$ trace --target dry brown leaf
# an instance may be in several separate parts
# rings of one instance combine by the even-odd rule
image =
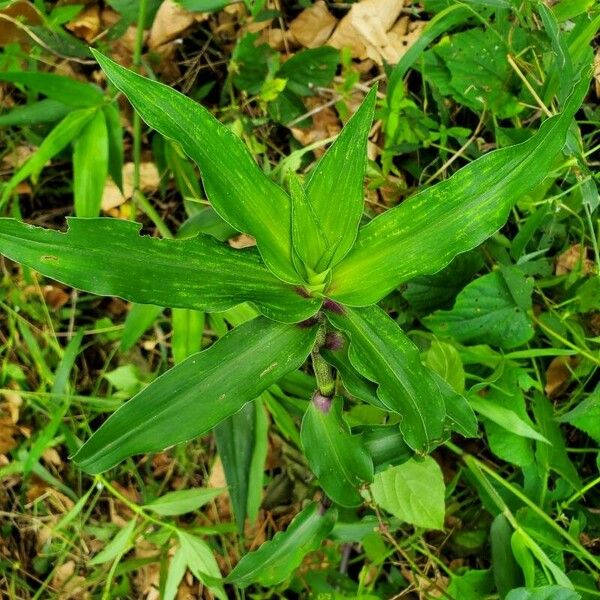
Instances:
[[[269,28],[262,31],[257,41],[257,45],[263,44],[267,44],[272,48],[278,51],[285,51],[293,44],[294,40],[293,36],[290,35],[289,31],[284,31],[278,28]]]
[[[121,205],[132,197],[133,191],[134,162],[127,162],[123,168],[123,194],[111,179],[107,179],[105,185],[101,206],[103,211],[108,211]],[[160,181],[160,176],[158,170],[153,162],[142,162],[140,165],[140,187],[143,192],[153,192],[158,188]]]
[[[198,13],[190,12],[184,9],[173,0],[165,0],[160,6],[152,25],[148,40],[149,49],[162,51],[161,47],[177,38],[196,22],[201,22],[208,19],[208,13]]]
[[[48,448],[42,453],[42,458],[44,462],[50,465],[59,466],[63,464],[62,460],[58,452],[55,448]]]
[[[362,0],[352,6],[349,12],[341,21],[327,42],[331,46],[338,48],[350,47],[353,57],[363,60],[369,58],[381,65],[384,61],[391,64],[396,64],[415,38],[415,33],[409,41],[409,33],[406,22],[399,23],[398,28],[394,27],[404,5],[404,0]]]
[[[309,48],[315,48],[324,45],[337,23],[337,19],[329,12],[327,6],[323,0],[318,0],[314,5],[306,9],[290,23],[289,30],[300,45]]]
[[[54,576],[52,580],[52,587],[57,590],[61,590],[67,581],[74,575],[75,571],[75,563],[73,560],[69,560],[56,568],[54,571]]]
[[[159,590],[160,586],[160,565],[157,561],[138,568],[134,576],[134,581],[138,592],[137,597],[147,600],[160,600]],[[135,549],[135,557],[141,559],[148,558],[156,555],[156,545],[149,542],[140,537],[136,542]]]
[[[0,414],[0,454],[4,454],[7,453],[17,446],[17,437],[19,433],[19,429],[10,416],[5,416]]]
[[[50,485],[39,479],[36,477],[26,493],[27,502],[31,503],[39,499],[43,498],[47,500],[51,506],[55,508],[60,514],[64,514],[74,507],[74,502],[67,496],[54,488]]]
[[[550,363],[546,372],[546,377],[545,392],[550,398],[559,394],[565,390],[572,376],[572,372],[578,362],[576,357],[555,357]]]
[[[9,153],[3,157],[2,162],[8,167],[14,169],[20,166],[31,156],[37,151],[35,146],[22,144],[17,146]]]
[[[559,256],[556,261],[555,270],[555,275],[565,275],[575,270],[581,271],[584,274],[590,274],[593,270],[594,264],[592,260],[587,257],[587,248],[582,246],[581,244],[575,244]]]
[[[209,514],[209,518],[218,518],[222,520],[225,520],[231,517],[231,508],[229,496],[226,492],[224,492],[215,498],[215,503],[218,511],[218,515],[214,515],[213,507],[212,503],[208,505],[207,510]],[[212,488],[226,488],[227,486],[226,478],[221,460],[218,455],[213,464],[207,484],[207,487]]]
[[[26,1],[19,0],[0,10],[0,14],[6,18],[0,18],[0,47],[12,43],[22,43],[26,44],[29,40],[29,36],[26,32],[26,25],[38,25],[42,24],[42,19],[39,13],[31,3]]]
[[[230,239],[229,238],[228,242],[231,247],[237,249],[241,249],[256,246],[256,242],[255,238],[245,233],[242,233]]]
[[[80,38],[89,43],[97,36],[100,31],[101,26],[99,5],[95,4],[88,7],[77,15],[73,20],[66,25],[66,28],[72,32],[75,36]]]
[[[46,303],[53,311],[57,311],[65,305],[70,300],[70,296],[63,288],[53,285],[45,285],[42,291]]]
[[[3,398],[4,396],[5,401],[0,407],[4,413],[8,414],[15,425],[18,422],[20,414],[20,409],[23,403],[22,398],[17,391],[6,391],[2,393]]]

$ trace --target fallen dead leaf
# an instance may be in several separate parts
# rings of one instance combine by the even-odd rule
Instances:
[[[580,244],[575,244],[559,256],[556,261],[555,270],[555,275],[565,275],[575,270],[579,270],[584,274],[590,274],[593,270],[594,264],[592,260],[587,257],[588,249]]]
[[[263,44],[267,44],[272,48],[278,51],[286,51],[293,41],[293,36],[290,35],[289,31],[283,31],[282,29],[269,27],[269,28],[263,30],[257,41],[257,45]]]
[[[215,499],[215,501],[219,515],[214,515],[213,507],[212,503],[208,505],[207,510],[209,514],[209,518],[218,518],[224,520],[231,517],[231,509],[229,496],[225,491]],[[221,460],[218,455],[213,464],[207,484],[207,487],[212,488],[226,488],[227,486],[226,478]]]
[[[0,46],[5,46],[11,43],[20,43],[27,44],[29,41],[29,37],[26,31],[26,25],[39,25],[43,22],[42,18],[34,6],[29,2],[22,0],[18,0],[3,8],[0,12],[5,18],[0,18]]]
[[[35,146],[22,144],[17,146],[9,153],[4,156],[2,160],[3,164],[10,168],[15,169],[20,166],[37,151]]]
[[[17,437],[19,433],[19,429],[9,416],[0,416],[0,454],[4,454],[7,453],[17,446]]]
[[[103,211],[107,212],[119,206],[131,198],[133,193],[134,162],[127,162],[123,168],[123,194],[111,179],[106,179],[101,206]],[[143,192],[153,192],[158,188],[160,181],[160,176],[158,170],[153,162],[142,162],[140,166],[140,187]]]
[[[329,11],[326,4],[323,0],[318,0],[315,4],[303,11],[290,23],[289,30],[298,43],[307,48],[315,48],[324,45],[337,23],[337,20]]]
[[[565,390],[568,384],[571,379],[573,370],[576,366],[578,361],[576,357],[554,357],[550,363],[546,372],[546,378],[545,391],[547,396],[551,398],[558,395]]]
[[[35,478],[32,484],[27,491],[26,494],[27,501],[31,503],[43,498],[49,502],[47,503],[61,514],[64,514],[74,507],[74,502],[67,496],[50,485],[39,479]]]
[[[147,600],[160,600],[160,596],[159,592],[160,586],[160,564],[156,561],[138,568],[134,576],[134,581],[138,592],[137,597]],[[142,559],[156,556],[157,549],[155,545],[141,538],[137,540],[135,547],[135,558]]]
[[[43,295],[47,305],[54,311],[57,311],[65,305],[70,300],[70,295],[63,289],[54,285],[45,285],[43,288]]]
[[[62,590],[66,582],[74,575],[75,571],[75,563],[73,560],[69,560],[56,568],[54,571],[54,576],[52,580],[52,587],[57,590]]]
[[[350,48],[353,57],[363,60],[369,58],[381,65],[384,61],[395,65],[418,36],[417,30],[424,25],[412,26],[404,19],[397,22],[404,4],[404,0],[362,0],[352,5],[349,12],[341,21],[326,44],[340,49],[346,47]]]
[[[228,242],[231,247],[237,249],[241,249],[256,246],[256,242],[255,238],[245,233],[242,233],[230,239],[229,238]]]
[[[93,4],[82,11],[70,22],[65,27],[73,33],[73,34],[89,43],[97,36],[100,31],[101,26],[100,13],[100,8],[98,4]]]
[[[196,22],[201,22],[208,19],[208,13],[198,13],[190,12],[184,9],[173,0],[165,0],[160,6],[152,25],[148,40],[148,47],[153,50],[161,51],[161,47],[177,38]]]
[[[42,453],[42,458],[46,464],[57,466],[61,466],[63,464],[60,456],[58,452],[55,448],[48,448]]]

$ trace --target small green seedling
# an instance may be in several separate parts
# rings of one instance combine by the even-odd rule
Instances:
[[[204,234],[190,239],[157,239],[140,235],[138,224],[109,218],[70,219],[66,234],[31,226],[13,219],[0,219],[0,252],[63,283],[100,295],[120,296],[132,302],[213,312],[226,310],[247,301],[262,314],[230,331],[208,349],[189,357],[153,382],[114,413],[79,450],[73,459],[88,473],[101,473],[134,454],[158,451],[208,432],[310,358],[318,386],[304,416],[300,438],[309,464],[329,500],[305,508],[286,531],[243,559],[226,580],[241,586],[257,581],[269,586],[280,581],[329,534],[336,520],[336,506],[359,507],[387,444],[386,464],[425,456],[455,432],[468,436],[476,435],[476,420],[468,402],[438,375],[423,365],[417,347],[377,303],[401,284],[415,277],[439,271],[458,254],[476,247],[502,227],[517,200],[544,180],[564,145],[574,115],[589,86],[584,77],[576,83],[560,114],[546,120],[535,135],[522,144],[490,152],[435,186],[427,188],[362,226],[366,147],[377,97],[373,88],[330,148],[306,178],[290,177],[287,192],[267,178],[239,139],[196,102],[161,84],[138,75],[95,53],[110,81],[124,93],[149,126],[178,144],[199,166],[206,194],[215,210],[231,227],[254,236],[258,247],[238,251]],[[351,395],[387,413],[391,424],[367,435],[351,430],[346,423],[335,371]],[[374,499],[385,497],[381,481],[373,491]],[[429,468],[427,461],[415,462],[414,470]]]

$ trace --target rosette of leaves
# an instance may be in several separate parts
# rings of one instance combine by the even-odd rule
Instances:
[[[215,210],[231,227],[254,236],[258,247],[238,250],[203,234],[187,239],[158,239],[139,235],[139,224],[109,218],[71,219],[66,233],[31,226],[10,218],[0,219],[0,250],[4,255],[61,282],[95,294],[117,296],[136,303],[219,312],[249,301],[261,315],[231,330],[207,350],[192,355],[154,381],[109,417],[73,458],[89,474],[105,471],[131,455],[157,451],[204,434],[238,411],[287,374],[311,360],[318,387],[303,419],[301,441],[309,464],[330,500],[344,507],[362,503],[361,488],[370,482],[382,456],[390,464],[385,435],[366,436],[349,429],[344,417],[344,402],[336,393],[336,372],[352,395],[387,412],[396,426],[386,427],[401,460],[428,453],[454,432],[474,436],[477,424],[467,402],[450,385],[422,364],[417,347],[377,303],[403,282],[443,269],[456,255],[476,247],[503,226],[515,201],[543,181],[563,148],[571,122],[589,86],[584,78],[577,82],[561,113],[546,120],[535,135],[522,144],[490,152],[436,185],[423,190],[362,226],[366,146],[377,97],[374,88],[331,146],[304,180],[292,176],[285,191],[263,173],[240,140],[199,104],[164,85],[138,75],[95,52],[98,61],[115,87],[124,93],[149,126],[176,143],[199,165],[206,194]],[[241,585],[261,579],[273,584],[301,560],[301,553],[288,537],[276,537],[260,555],[242,560],[228,579]],[[335,508],[313,507],[302,512],[289,528],[304,549],[314,548],[329,533],[335,520]],[[267,552],[270,568],[256,569]]]

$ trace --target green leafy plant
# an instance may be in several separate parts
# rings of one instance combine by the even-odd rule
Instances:
[[[304,181],[291,174],[285,191],[268,178],[254,161],[241,140],[200,105],[164,85],[142,77],[95,53],[109,80],[123,92],[149,126],[178,145],[199,166],[205,191],[213,209],[233,228],[255,237],[257,247],[238,251],[204,234],[182,239],[158,239],[139,235],[139,224],[106,218],[72,218],[65,233],[30,226],[14,219],[0,218],[0,250],[4,255],[68,285],[100,295],[118,296],[143,305],[178,309],[216,312],[249,303],[260,315],[239,319],[239,324],[208,349],[183,359],[191,350],[184,343],[176,365],[119,408],[81,447],[73,459],[88,473],[101,473],[134,454],[157,451],[208,432],[235,415],[244,426],[243,409],[310,360],[317,386],[304,415],[300,439],[307,460],[326,496],[318,503],[310,503],[281,534],[241,560],[225,581],[242,587],[256,581],[271,586],[285,579],[332,531],[339,507],[356,507],[366,500],[417,526],[442,527],[444,511],[443,479],[435,462],[425,456],[455,433],[476,436],[477,426],[471,404],[461,395],[461,381],[446,382],[433,353],[423,365],[417,345],[377,303],[404,282],[441,271],[458,255],[473,249],[501,229],[516,201],[539,185],[553,168],[590,82],[584,76],[577,80],[559,115],[547,119],[536,134],[522,144],[490,152],[435,186],[426,189],[363,225],[363,198],[367,140],[377,99],[375,88]],[[179,571],[188,567],[218,595],[223,594],[217,567],[207,547],[179,532],[180,547],[173,560]],[[507,269],[476,285],[490,288],[498,312],[527,309],[530,296],[516,289],[519,277]],[[388,415],[385,427],[350,426],[339,391],[342,383],[352,395]],[[451,313],[440,311],[430,319],[439,328],[471,319],[469,297],[475,283],[460,297]],[[116,557],[127,549],[135,527],[134,521],[103,552]],[[482,401],[473,407],[493,423],[505,419]],[[507,348],[529,338],[528,320],[515,333]],[[518,423],[533,440],[546,440],[524,420]],[[464,339],[477,339],[491,326],[485,323]],[[146,509],[172,515],[167,502]],[[184,498],[186,510],[204,499]],[[414,482],[426,483],[431,494],[426,496]],[[247,502],[235,512],[243,520]]]

